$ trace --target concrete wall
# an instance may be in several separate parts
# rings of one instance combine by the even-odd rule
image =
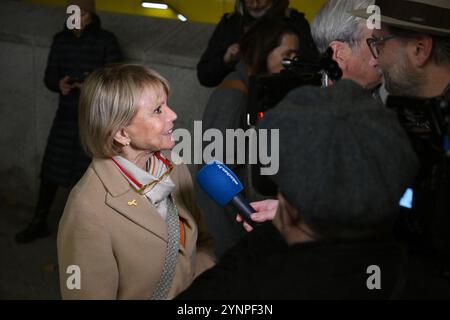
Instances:
[[[47,138],[57,106],[57,95],[48,91],[43,84],[43,79],[46,62],[53,35],[62,29],[65,15],[61,8],[41,5],[35,5],[9,0],[1,0],[0,5],[0,177],[0,199],[3,203],[28,207],[34,205],[38,190],[40,166]],[[194,120],[200,119],[211,90],[199,86],[196,76],[195,66],[214,28],[214,25],[187,23],[171,20],[99,12],[103,28],[112,32],[117,36],[127,61],[149,65],[167,77],[171,84],[172,94],[168,103],[178,114],[177,128],[183,127],[192,130]]]

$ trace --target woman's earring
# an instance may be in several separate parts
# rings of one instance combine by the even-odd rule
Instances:
[[[130,141],[129,141],[125,143],[125,146],[129,146],[130,145]]]

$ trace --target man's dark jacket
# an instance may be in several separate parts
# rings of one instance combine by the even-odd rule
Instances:
[[[430,273],[426,262],[410,258],[401,245],[392,240],[344,241],[321,241],[298,244],[288,246],[275,227],[270,223],[266,223],[242,239],[236,246],[223,256],[218,265],[207,271],[196,279],[191,286],[176,298],[181,299],[219,299],[223,300],[236,299],[400,299],[409,298],[414,299],[445,298],[450,299],[450,284],[448,280],[442,279]],[[376,272],[371,265],[379,268],[379,281],[380,289],[369,289],[376,285]]]

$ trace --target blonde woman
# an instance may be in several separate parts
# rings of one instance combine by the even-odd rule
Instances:
[[[169,84],[160,74],[143,66],[121,64],[94,71],[86,80],[81,94],[79,120],[82,145],[94,159],[85,174],[71,192],[59,226],[58,237],[58,255],[60,271],[60,286],[63,299],[170,299],[189,285],[197,275],[214,264],[212,249],[212,238],[206,230],[206,226],[193,197],[193,187],[191,177],[186,165],[175,165],[160,151],[169,150],[175,145],[172,135],[173,123],[177,117],[167,104]]]

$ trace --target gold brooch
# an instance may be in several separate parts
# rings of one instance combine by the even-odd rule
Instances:
[[[128,206],[137,206],[137,204],[136,199],[131,200],[133,201],[128,201]]]

